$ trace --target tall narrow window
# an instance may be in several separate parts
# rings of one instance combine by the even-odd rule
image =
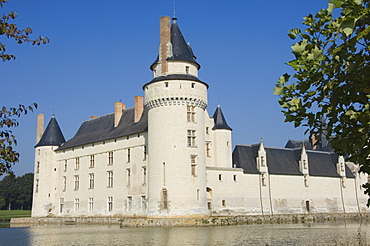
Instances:
[[[75,175],[74,178],[74,190],[78,190],[79,188],[79,175]]]
[[[210,154],[210,143],[208,143],[210,142],[206,143],[206,156],[208,157],[212,156]]]
[[[66,184],[67,186],[66,181],[66,176],[63,176],[63,191],[66,191]]]
[[[162,209],[167,210],[168,208],[168,194],[167,189],[162,189]]]
[[[89,212],[92,212],[94,207],[94,198],[89,198],[89,205],[88,203],[89,208]]]
[[[131,160],[131,150],[129,147],[127,150],[127,162],[129,163]]]
[[[222,174],[219,174],[218,176],[218,180],[221,181],[222,181]]]
[[[77,199],[79,198],[75,199],[75,212],[78,212],[79,210],[79,199]]]
[[[108,197],[108,210],[110,213],[113,209],[113,197]]]
[[[64,198],[60,198],[60,213],[64,212],[63,211],[64,205]]]
[[[113,187],[113,171],[108,171],[107,174],[107,187],[109,188]]]
[[[188,104],[187,109],[187,122],[195,122],[195,107],[193,106],[189,106]]]
[[[189,74],[189,66],[186,66],[185,69],[186,74]]]
[[[145,185],[146,185],[146,180],[147,172],[146,167],[142,167],[142,184]]]
[[[113,165],[113,152],[108,152],[108,165]]]
[[[191,175],[196,176],[196,157],[197,156],[193,155],[191,157]]]
[[[40,162],[38,161],[37,160],[36,173],[39,173],[40,166]]]
[[[127,186],[130,186],[131,182],[131,171],[129,168],[125,171],[127,171]]]
[[[64,163],[64,172],[68,171],[67,170],[67,160],[65,160]]]
[[[146,197],[145,196],[141,196],[141,209],[142,211],[146,211],[147,206],[146,205]]]
[[[89,189],[94,189],[94,173],[89,173]]]
[[[90,155],[90,159],[89,168],[94,168],[95,162],[95,156],[94,155]]]
[[[195,147],[195,138],[196,140],[195,130],[187,130],[187,143],[188,147]]]
[[[132,198],[133,197],[129,196],[127,198],[127,211],[131,212],[130,211],[132,210]]]
[[[36,194],[38,192],[39,188],[39,179],[36,179],[35,190]]]
[[[81,158],[77,157],[75,159],[75,170],[79,170],[80,164],[80,159]]]
[[[144,144],[143,149],[143,161],[145,161],[147,157],[147,148]]]
[[[262,186],[266,186],[266,175],[267,177],[266,173],[262,173],[261,178]]]

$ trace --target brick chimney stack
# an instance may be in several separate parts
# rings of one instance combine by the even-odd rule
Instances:
[[[36,137],[36,143],[37,145],[40,140],[44,132],[44,114],[38,114],[37,118],[37,122]]]
[[[117,127],[120,121],[122,114],[123,109],[127,108],[126,107],[126,105],[121,102],[115,102],[114,107],[114,127]]]
[[[161,75],[167,75],[168,71],[168,64],[166,59],[167,59],[169,52],[170,47],[171,49],[171,35],[170,22],[171,18],[168,16],[164,16],[160,18],[160,44],[159,57],[159,61],[161,65]]]
[[[139,121],[141,117],[144,107],[143,101],[143,97],[141,96],[135,96],[134,99],[134,121],[135,123]]]

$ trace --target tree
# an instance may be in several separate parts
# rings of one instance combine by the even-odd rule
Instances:
[[[31,43],[32,45],[36,45],[45,44],[49,42],[49,38],[40,36],[36,39],[30,39],[29,35],[33,32],[31,28],[19,29],[16,24],[11,23],[9,22],[17,17],[17,12],[10,12],[9,14],[3,15],[0,19],[0,36],[4,35],[8,38],[14,39],[18,44],[27,43]],[[3,61],[15,59],[14,55],[6,53],[6,45],[0,42],[0,56]],[[0,0],[0,7],[3,7],[3,4],[8,2],[8,0]]]
[[[0,182],[0,209],[21,209],[21,210],[25,209],[30,210],[32,206],[33,188],[33,183],[34,173],[27,173],[22,176],[16,177],[7,176],[3,178]]]
[[[279,102],[282,107],[286,122],[294,122],[295,127],[305,126],[310,134],[323,134],[327,132],[326,138],[337,154],[345,156],[348,160],[360,164],[360,171],[370,175],[370,53],[370,0],[330,0],[327,9],[323,9],[314,15],[310,14],[304,18],[305,31],[298,28],[291,30],[288,35],[292,39],[297,41],[292,47],[295,59],[287,63],[294,71],[292,75],[284,74],[277,83],[274,92],[280,97]],[[364,184],[365,194],[370,195],[370,183]],[[370,198],[367,205],[370,205]]]
[[[14,164],[19,161],[20,154],[16,152],[13,148],[17,143],[16,139],[11,130],[6,128],[16,127],[20,124],[16,119],[23,114],[27,114],[29,110],[32,111],[37,108],[37,104],[35,103],[32,105],[27,107],[23,105],[19,105],[18,108],[7,108],[3,106],[0,112],[0,176],[6,173],[11,174],[9,175],[14,175],[11,169]]]

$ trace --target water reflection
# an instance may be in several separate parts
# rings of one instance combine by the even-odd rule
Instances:
[[[38,226],[26,228],[0,228],[0,245],[28,245],[32,246],[45,245],[136,245],[204,245],[324,245],[368,245],[370,242],[370,225],[366,223],[335,223],[317,223],[313,224],[275,224],[253,225],[246,225],[215,227],[188,227],[154,228],[147,227],[137,228],[121,228],[116,225],[100,225],[82,226],[78,225],[68,226]]]

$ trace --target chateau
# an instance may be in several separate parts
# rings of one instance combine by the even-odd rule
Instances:
[[[262,141],[254,145],[237,145],[232,152],[232,129],[228,124],[219,105],[215,110],[211,118],[207,111],[207,96],[208,84],[198,78],[199,65],[191,48],[186,42],[180,30],[176,19],[165,16],[160,19],[160,43],[158,57],[150,67],[153,72],[153,79],[143,85],[144,96],[134,96],[134,107],[128,108],[121,102],[114,102],[114,112],[109,114],[84,121],[73,138],[66,141],[55,117],[52,117],[44,131],[44,115],[38,116],[35,152],[34,187],[32,217],[60,216],[113,216],[157,218],[199,218],[211,215],[251,215],[365,212],[367,199],[360,185],[367,182],[367,176],[358,173],[358,166],[352,163],[346,163],[343,157],[335,155],[324,140],[315,145],[315,139],[300,141],[289,141],[285,148],[265,147]]]

